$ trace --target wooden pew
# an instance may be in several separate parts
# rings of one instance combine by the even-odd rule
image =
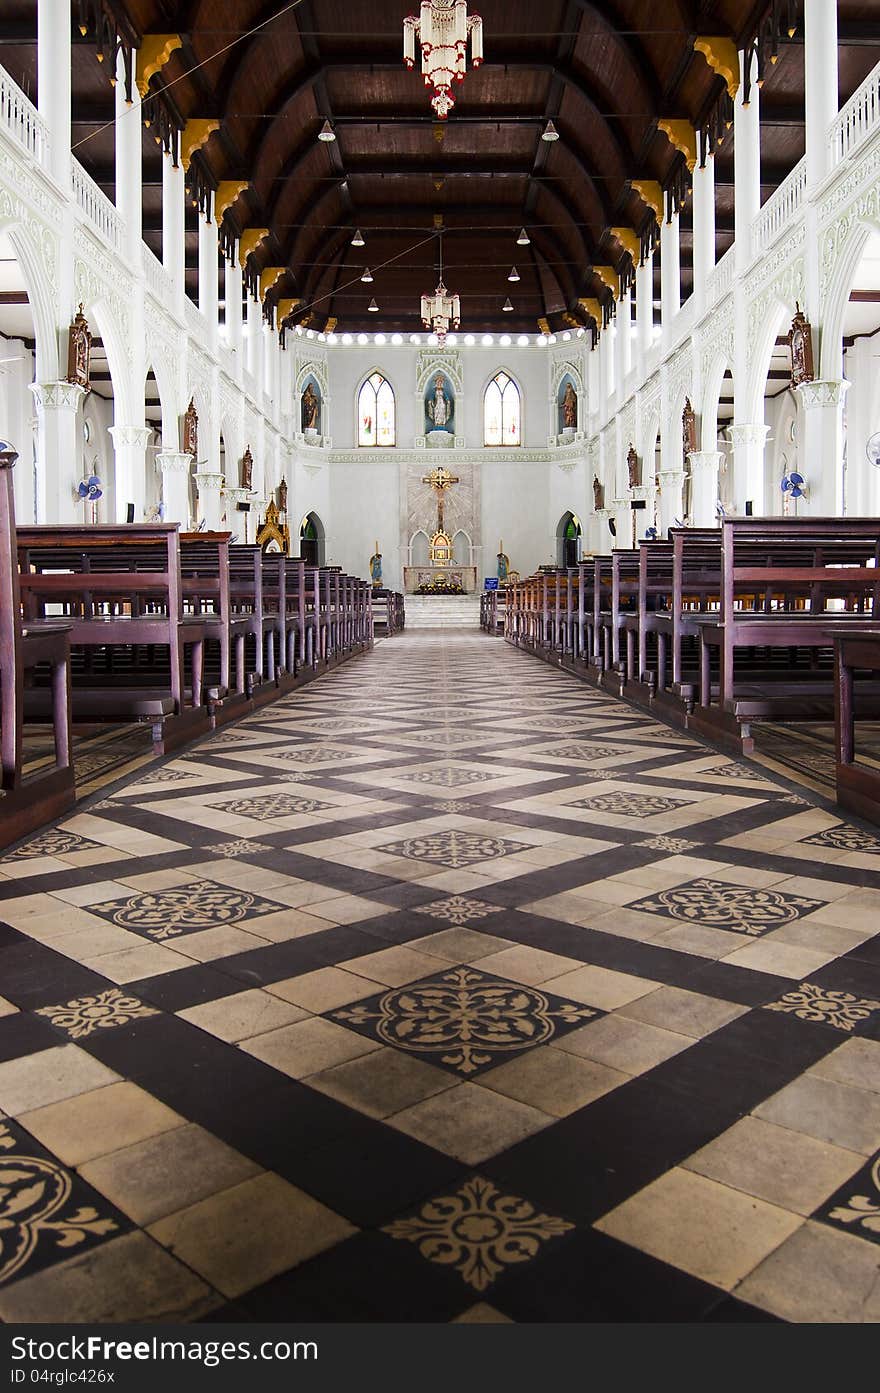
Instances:
[[[857,670],[880,676],[880,631],[862,628],[856,623],[849,631],[835,633],[835,725],[837,802],[843,806],[880,826],[880,769],[856,761],[855,736],[856,715],[855,674]]]
[[[833,700],[832,661],[835,636],[843,624],[880,629],[880,522],[874,519],[725,519],[721,528],[720,604],[718,613],[694,615],[700,638],[700,697],[688,724],[732,748],[748,753],[755,747],[749,726],[753,720],[820,718],[831,715]],[[743,662],[744,650],[758,650],[750,666]],[[713,658],[717,659],[718,681],[713,685]]]
[[[19,579],[27,628],[39,633],[60,622],[70,624],[70,645],[75,654],[72,690],[74,719],[139,720],[152,723],[154,750],[162,754],[212,728],[203,681],[205,643],[220,638],[221,620],[205,613],[186,613],[177,525],[130,524],[124,525],[22,527],[17,530]],[[185,658],[189,659],[189,687],[185,678]]]
[[[72,754],[70,711],[70,659],[69,626],[59,621],[35,631],[22,624],[14,510],[13,471],[18,454],[10,447],[0,443],[0,766],[0,846],[6,846],[71,808],[75,800],[75,781]],[[40,667],[48,669],[55,757],[53,765],[25,774],[24,723],[25,679]]]

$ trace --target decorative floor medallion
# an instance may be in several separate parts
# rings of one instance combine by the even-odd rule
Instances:
[[[473,832],[452,829],[385,844],[377,849],[412,860],[422,860],[452,868],[458,868],[509,855],[517,851],[529,849],[532,844],[503,838],[485,837]]]
[[[701,844],[682,838],[660,834],[636,843],[637,846],[641,846],[651,849],[676,854],[684,853],[695,848]]]
[[[142,892],[128,897],[89,906],[89,913],[98,915],[121,927],[157,941],[221,926],[240,923],[258,916],[283,911],[287,906],[267,900],[255,894],[222,886],[210,881],[196,881],[184,886],[152,893]]]
[[[20,1274],[33,1258],[41,1239],[47,1238],[60,1260],[90,1240],[105,1236],[119,1229],[115,1219],[100,1216],[96,1207],[81,1205],[62,1215],[73,1199],[74,1184],[70,1174],[50,1158],[18,1154],[16,1140],[8,1126],[0,1126],[0,1202],[0,1285]]]
[[[351,760],[352,752],[340,750],[331,747],[320,745],[305,745],[289,750],[280,751],[274,750],[270,753],[273,759],[280,759],[288,762],[311,766],[320,763],[332,763]]]
[[[383,1230],[393,1238],[413,1242],[426,1261],[455,1268],[470,1287],[483,1293],[505,1268],[533,1259],[545,1243],[575,1228],[570,1222],[540,1212],[527,1200],[504,1194],[491,1182],[479,1176],[465,1182],[455,1194],[442,1196],[425,1203],[414,1217],[397,1220]]]
[[[629,910],[659,914],[700,925],[754,936],[759,936],[822,907],[822,901],[774,890],[735,885],[708,879],[698,879],[680,887],[667,890],[629,905]]]
[[[114,987],[93,995],[84,996],[62,1004],[38,1008],[34,1013],[48,1018],[53,1026],[63,1031],[72,1039],[87,1037],[99,1030],[129,1024],[132,1020],[157,1015],[157,1011],[147,1006],[136,997]]]
[[[844,991],[835,991],[804,981],[799,987],[785,994],[777,1001],[767,1005],[766,1009],[778,1012],[793,1014],[803,1020],[827,1025],[846,1032],[852,1032],[863,1022],[870,1019],[873,1013],[880,1010],[880,1001],[860,997]]]
[[[870,1164],[847,1182],[819,1213],[818,1217],[831,1224],[857,1234],[861,1237],[880,1244],[880,1154],[870,1162]]]
[[[600,1014],[594,1009],[463,966],[423,980],[390,990],[330,1013],[332,1018],[367,1036],[405,1052],[429,1056],[432,1063],[469,1078],[512,1056],[564,1034]]]
[[[610,791],[574,801],[566,806],[593,811],[611,813],[615,815],[639,818],[652,816],[674,811],[692,804],[692,800],[651,794],[635,794],[619,791]]]
[[[246,839],[239,839],[207,846],[203,849],[209,854],[233,858],[250,854],[263,853],[276,850],[268,845]]]
[[[105,850],[100,844],[88,838],[72,832],[66,832],[59,829],[48,829],[10,853],[2,857],[2,861],[18,861],[42,857],[61,856],[74,852]]]
[[[595,745],[583,740],[583,742],[573,742],[551,747],[539,748],[535,753],[556,759],[582,761],[589,761],[617,757],[624,752],[622,747]]]
[[[262,795],[233,799],[212,805],[219,810],[263,821],[328,810],[333,805],[317,800],[284,793],[273,795]]]
[[[803,839],[801,845],[812,845],[854,852],[873,854],[880,854],[880,838],[856,826],[839,825]]]
[[[467,924],[501,912],[501,907],[480,900],[455,895],[441,901],[418,907],[415,911],[458,926]]]
[[[412,772],[405,770],[397,776],[407,781],[456,788],[472,783],[478,783],[497,777],[493,772],[476,769],[448,768],[442,769],[417,770]]]

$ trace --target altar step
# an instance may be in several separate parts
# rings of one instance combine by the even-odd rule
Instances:
[[[480,615],[480,597],[479,593],[459,596],[433,596],[405,595],[405,619],[406,629],[462,627],[479,629]]]

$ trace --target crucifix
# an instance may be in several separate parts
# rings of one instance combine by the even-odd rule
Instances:
[[[446,490],[460,481],[459,477],[452,474],[442,465],[432,470],[428,475],[422,477],[421,482],[428,484],[437,493],[438,520],[437,525],[437,531],[441,533],[444,531],[444,495]]]

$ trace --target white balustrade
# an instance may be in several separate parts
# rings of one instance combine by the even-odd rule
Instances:
[[[173,286],[170,278],[159,260],[147,245],[142,244],[142,263],[144,276],[147,288],[161,305],[168,311],[171,307],[173,296]]]
[[[879,62],[865,80],[843,107],[831,127],[829,134],[830,158],[829,167],[833,172],[843,160],[852,156],[858,147],[880,128],[880,64]]]
[[[48,168],[49,145],[48,128],[35,107],[2,67],[0,67],[0,127],[41,167]]]
[[[758,256],[782,233],[790,229],[803,204],[806,185],[806,157],[804,156],[762,207],[752,226],[752,257]]]
[[[116,251],[120,250],[122,242],[123,221],[114,205],[87,173],[77,159],[71,156],[72,190],[76,203],[89,222],[97,229],[103,240]]]
[[[731,246],[711,270],[707,279],[707,290],[706,299],[707,307],[714,305],[730,292],[735,274],[735,247]]]
[[[204,348],[207,342],[207,322],[204,316],[188,295],[184,295],[184,319],[189,332],[193,335],[195,342]]]

